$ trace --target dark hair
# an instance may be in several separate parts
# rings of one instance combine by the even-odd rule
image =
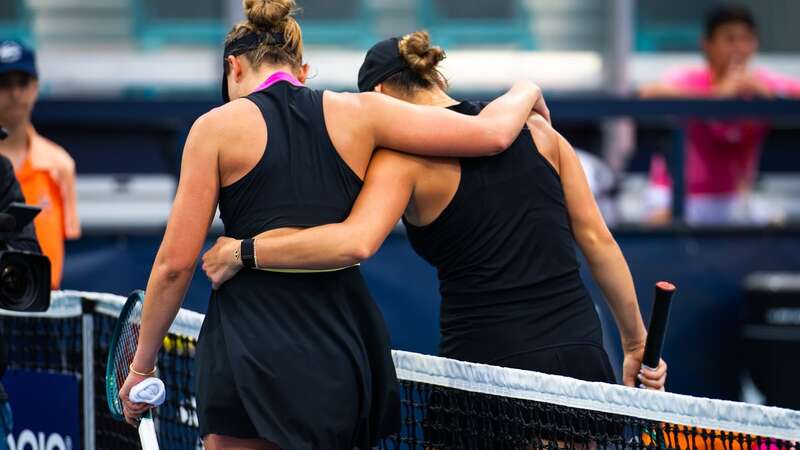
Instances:
[[[721,26],[733,23],[738,23],[746,25],[753,32],[757,32],[757,26],[752,13],[746,6],[738,4],[721,4],[710,10],[706,16],[705,25],[705,38],[708,39],[712,38],[714,34]]]
[[[429,89],[436,86],[444,90],[448,87],[447,81],[438,69],[438,65],[446,56],[444,50],[437,46],[432,46],[429,34],[425,31],[417,31],[401,38],[398,43],[399,54],[406,62],[407,68],[387,78],[384,82],[405,92],[412,92],[419,89]]]

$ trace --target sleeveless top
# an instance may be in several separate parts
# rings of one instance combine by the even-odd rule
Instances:
[[[288,274],[244,269],[213,292],[197,348],[198,418],[202,434],[215,433],[266,439],[285,449],[338,450],[344,448],[372,448],[378,438],[398,431],[400,423],[398,386],[390,352],[388,332],[380,311],[371,298],[358,266],[333,272]],[[247,97],[258,106],[267,125],[268,143],[260,160],[245,176],[219,191],[219,205],[227,237],[250,238],[264,231],[284,227],[309,227],[342,221],[347,217],[363,183],[336,151],[328,135],[323,114],[323,93],[284,81],[271,84]]]
[[[536,148],[530,132],[526,127],[507,151],[496,156],[460,159],[461,175],[457,191],[451,201],[431,224],[417,228],[403,218],[410,243],[416,252],[437,269],[442,300],[440,316],[441,335],[440,354],[459,359],[489,363],[504,356],[567,342],[597,341],[596,333],[599,327],[590,316],[597,317],[579,274],[579,266],[560,177],[546,158]],[[584,311],[591,309],[584,324],[593,330],[568,331],[564,329],[577,327],[560,327],[555,322],[569,316],[569,309]],[[486,103],[464,102],[449,108],[459,113],[477,115]]]
[[[327,132],[323,110],[323,92],[285,82],[278,82],[265,89],[250,94],[247,98],[255,103],[261,111],[268,126],[268,142],[262,158],[250,172],[232,184],[221,188],[219,199],[220,216],[225,226],[225,235],[239,239],[249,238],[268,230],[284,227],[309,227],[342,221],[347,217],[363,183],[336,151]]]

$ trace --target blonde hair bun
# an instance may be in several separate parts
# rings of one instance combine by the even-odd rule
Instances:
[[[248,21],[254,26],[265,29],[270,29],[279,28],[291,16],[295,9],[296,4],[295,0],[243,0],[243,8]]]

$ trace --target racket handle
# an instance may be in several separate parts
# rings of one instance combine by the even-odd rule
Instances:
[[[665,281],[661,281],[655,284],[655,296],[648,329],[648,333],[646,341],[642,363],[643,367],[655,369],[659,366],[662,354],[664,339],[665,339],[671,300],[676,288],[673,284]],[[637,379],[636,383],[637,387],[641,387],[641,382]]]
[[[143,450],[159,450],[156,432],[153,419],[149,415],[141,418],[138,428],[142,449]]]

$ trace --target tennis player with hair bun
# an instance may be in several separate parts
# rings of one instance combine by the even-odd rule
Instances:
[[[256,241],[257,267],[325,268],[352,265],[372,256],[402,216],[410,243],[418,254],[437,268],[442,299],[440,355],[455,359],[562,375],[586,380],[615,383],[615,377],[604,349],[601,326],[594,304],[580,276],[575,244],[583,253],[614,314],[621,334],[624,353],[623,384],[633,386],[638,376],[647,388],[664,389],[667,365],[662,361],[655,370],[641,369],[646,335],[628,265],[598,210],[578,158],[569,143],[540,116],[534,116],[508,150],[498,155],[480,158],[427,158],[380,149],[371,161],[363,188],[347,220],[280,236],[260,234]],[[359,89],[363,92],[376,91],[415,104],[435,106],[472,117],[486,110],[485,102],[458,101],[446,95],[447,83],[436,67],[446,54],[439,47],[432,47],[427,32],[416,32],[399,39],[388,39],[377,44],[368,52],[359,74]],[[238,271],[243,265],[233,257],[240,241],[222,237],[204,256],[204,269],[214,285],[223,291],[240,277],[252,277],[253,270]]]
[[[182,302],[218,203],[227,235],[243,239],[270,230],[274,234],[345,220],[358,194],[374,149],[379,146],[442,156],[480,156],[504,151],[515,138],[534,108],[547,113],[538,86],[522,81],[475,118],[439,108],[412,105],[377,93],[345,94],[312,90],[302,85],[307,75],[300,27],[293,17],[294,0],[244,0],[246,20],[236,25],[225,40],[223,96],[232,100],[196,120],[186,141],[179,184],[167,228],[147,285],[140,335],[130,374],[120,392],[127,420],[133,424],[148,406],[129,401],[130,388],[155,373],[158,350]],[[200,431],[206,449],[370,449],[380,437],[399,430],[399,400],[386,327],[357,267],[331,271],[298,273],[247,271],[212,293],[196,352],[197,407]],[[237,252],[244,264],[251,265],[256,253],[247,240]]]

